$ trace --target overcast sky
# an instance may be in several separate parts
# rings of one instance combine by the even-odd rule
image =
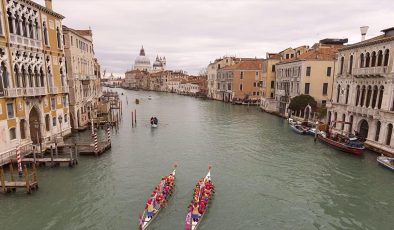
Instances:
[[[135,58],[143,44],[152,64],[157,54],[167,58],[167,65],[169,69],[182,69],[192,73],[196,73],[216,58],[226,55],[235,55],[239,57],[265,57],[266,52],[277,52],[289,47],[295,47],[303,45],[312,45],[319,40],[325,38],[349,38],[349,44],[360,40],[359,26],[370,25],[367,38],[381,34],[380,30],[394,26],[393,0],[248,0],[53,0],[53,7],[55,11],[65,16],[64,24],[75,29],[84,29],[92,27],[96,54],[102,66],[108,72],[123,73],[132,67]],[[35,0],[39,3],[44,4],[44,0]]]

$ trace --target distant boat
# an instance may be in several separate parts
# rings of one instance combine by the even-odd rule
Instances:
[[[392,171],[394,171],[394,158],[388,157],[382,155],[382,156],[377,157],[377,160],[379,164],[391,170]]]
[[[148,100],[151,100],[152,99],[150,95],[148,98]]]
[[[304,135],[308,132],[307,131],[303,126],[297,124],[294,124],[290,125],[290,128],[295,132],[299,134]]]
[[[363,151],[365,148],[361,142],[359,141],[357,137],[350,137],[350,138],[336,133],[335,137],[327,136],[325,132],[321,132],[317,135],[317,139],[323,143],[324,143],[334,148],[344,152],[352,154],[357,156],[361,156]]]

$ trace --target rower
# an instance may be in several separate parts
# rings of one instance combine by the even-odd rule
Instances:
[[[194,222],[198,222],[200,216],[198,208],[198,204],[195,202],[192,207],[193,208],[192,213],[192,218]]]
[[[146,206],[147,213],[147,217],[150,219],[152,218],[154,214],[154,210],[153,203],[152,199],[150,198],[147,203]]]

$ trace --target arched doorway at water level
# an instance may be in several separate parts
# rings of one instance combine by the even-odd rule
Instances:
[[[359,137],[363,140],[365,140],[368,136],[369,127],[368,122],[364,119],[360,121],[359,129],[358,134]]]
[[[32,144],[37,144],[40,142],[41,138],[41,134],[40,125],[41,127],[39,112],[37,108],[35,107],[33,107],[30,112],[29,115],[30,136],[30,137],[32,141],[34,143]]]

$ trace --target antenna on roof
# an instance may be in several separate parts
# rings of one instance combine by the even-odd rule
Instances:
[[[362,26],[361,28],[360,26],[361,37],[361,41],[364,41],[368,30],[369,28],[369,26]]]

